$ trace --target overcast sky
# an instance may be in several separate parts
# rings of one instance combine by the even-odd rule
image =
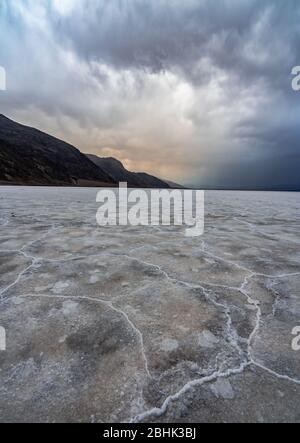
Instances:
[[[296,0],[60,0],[0,0],[0,64],[6,69],[8,91],[0,94],[0,112],[20,122],[37,127],[75,145],[84,152],[117,157],[133,170],[144,170],[165,178],[199,186],[248,187],[300,187],[300,94],[291,89],[291,69],[300,63],[300,2]]]

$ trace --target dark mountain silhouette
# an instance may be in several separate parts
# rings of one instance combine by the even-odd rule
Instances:
[[[117,186],[120,181],[127,181],[129,186],[133,187],[156,188],[170,188],[168,183],[144,173],[133,173],[126,170],[120,161],[111,158],[103,159],[96,156],[87,156],[71,145],[31,127],[24,126],[9,119],[3,115],[0,115],[0,184],[27,185],[79,186]]]
[[[166,180],[166,183],[173,189],[185,189],[185,187],[179,184],[169,180]]]
[[[112,177],[98,167],[77,149],[69,144],[35,129],[21,125],[0,114],[0,182],[4,183],[38,185],[78,185],[82,184],[86,185],[91,184],[106,185],[115,183]]]
[[[162,180],[145,173],[137,173],[128,171],[123,165],[120,161],[114,158],[101,158],[95,155],[87,155],[87,157],[108,174],[117,182],[127,182],[128,187],[153,188],[170,188],[168,182]]]

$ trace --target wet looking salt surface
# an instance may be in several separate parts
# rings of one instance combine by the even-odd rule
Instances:
[[[98,227],[95,217],[97,189],[0,187],[0,326],[6,330],[6,352],[0,352],[0,421],[99,422],[137,421],[148,422],[241,422],[300,421],[300,354],[292,349],[292,330],[300,324],[300,218],[299,193],[230,192],[206,192],[205,234],[197,238],[185,238],[184,227],[165,226],[147,227]]]

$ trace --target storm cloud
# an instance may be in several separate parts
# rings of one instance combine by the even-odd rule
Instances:
[[[299,167],[300,163],[300,94],[291,89],[291,69],[300,63],[300,3],[296,0],[214,0],[51,0],[0,0],[0,64],[6,69],[8,90],[0,95],[0,111],[10,117],[49,132],[74,144],[84,152],[117,157],[133,170],[142,170],[174,180],[203,187],[300,189]]]

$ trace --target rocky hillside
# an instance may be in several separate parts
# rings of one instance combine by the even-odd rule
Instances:
[[[97,156],[93,155],[86,155],[92,161],[99,167],[113,178],[117,182],[127,182],[129,187],[136,188],[134,187],[145,188],[170,188],[170,186],[167,182],[145,173],[137,173],[128,171],[119,160],[112,158],[101,158]]]
[[[52,185],[113,185],[115,182],[113,178],[74,147],[58,139],[32,128],[21,125],[0,114],[0,183],[5,184]]]

